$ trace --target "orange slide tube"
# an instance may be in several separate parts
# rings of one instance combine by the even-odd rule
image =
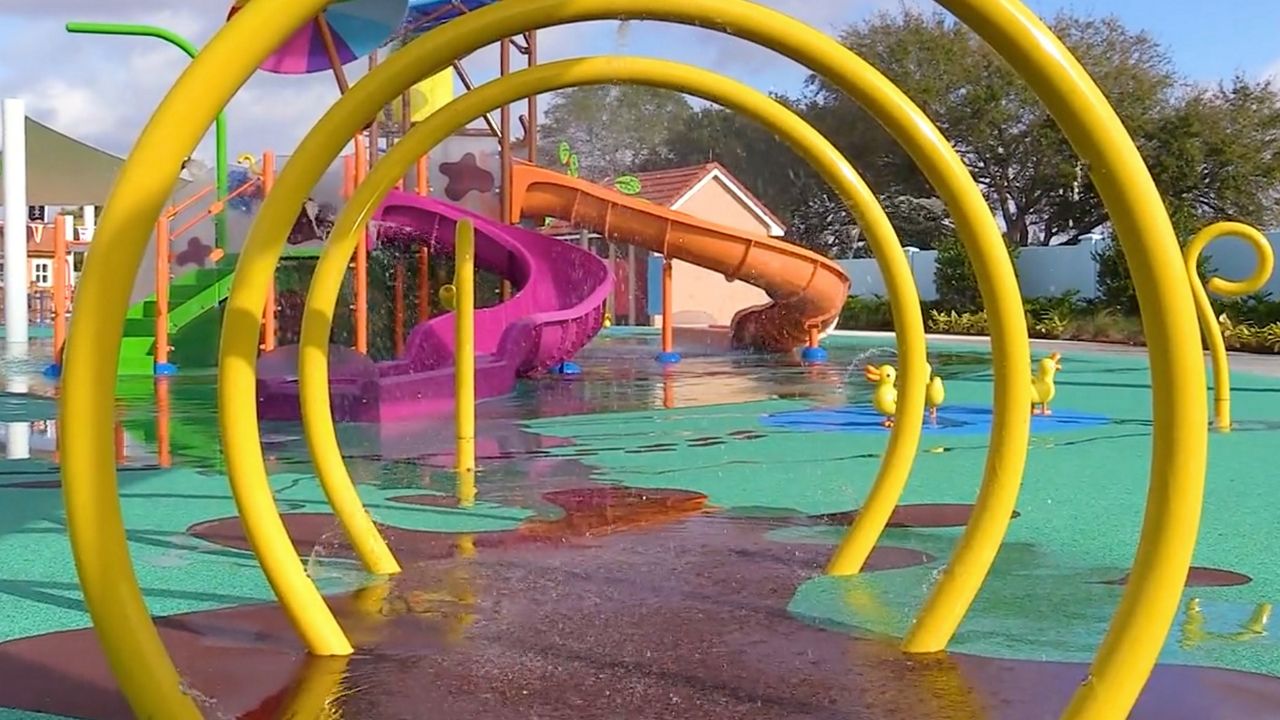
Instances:
[[[732,324],[734,346],[785,353],[808,343],[811,330],[815,332],[828,328],[838,316],[848,296],[850,280],[839,264],[784,240],[755,235],[699,219],[587,181],[523,162],[515,162],[512,171],[511,223],[526,218],[554,217],[601,234],[610,241],[630,244],[721,273],[729,280],[741,280],[764,290],[773,302],[739,311]]]

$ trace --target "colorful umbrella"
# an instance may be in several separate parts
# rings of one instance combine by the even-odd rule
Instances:
[[[404,25],[407,11],[407,0],[334,0],[316,21],[304,26],[261,65],[262,70],[279,74],[303,74],[338,70],[331,61],[325,37],[326,33],[330,36],[340,65],[345,65],[376,50]],[[251,0],[236,0],[228,15],[229,19]]]
[[[405,26],[408,34],[412,35],[424,32],[458,17],[466,12],[473,11],[494,3],[499,0],[409,0],[408,17]]]

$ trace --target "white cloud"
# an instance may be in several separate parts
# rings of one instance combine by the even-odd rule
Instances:
[[[5,16],[15,20],[0,30],[0,95],[26,98],[31,114],[56,128],[116,153],[126,154],[149,117],[188,61],[180,51],[151,38],[105,37],[66,34],[64,26],[69,19],[149,23],[173,29],[200,45],[223,24],[229,0],[191,0],[176,6],[167,0],[5,0]],[[708,66],[756,84],[797,81],[804,72],[771,53],[726,36],[702,30],[650,23],[601,22],[549,29],[540,33],[540,50],[544,61],[585,54],[629,52],[661,55]],[[338,96],[331,75],[275,76],[259,72],[235,98],[227,109],[233,154],[271,148],[287,153]],[[823,29],[863,16],[872,10],[901,4],[902,0],[769,0],[765,3]],[[497,74],[497,52],[489,47],[465,61],[477,83]],[[363,72],[364,62],[347,67],[353,81]],[[211,155],[210,138],[198,150],[203,157]]]

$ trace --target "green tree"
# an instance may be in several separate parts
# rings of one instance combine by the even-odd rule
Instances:
[[[840,40],[882,70],[933,119],[960,154],[1002,222],[1010,245],[1041,244],[1061,235],[1078,235],[1092,230],[1105,219],[1100,203],[1088,185],[1086,171],[1042,104],[1010,68],[973,33],[946,14],[909,10],[879,14],[842,32]],[[1113,100],[1131,130],[1140,131],[1153,126],[1178,85],[1168,53],[1148,34],[1127,29],[1117,18],[1087,18],[1062,13],[1049,22]],[[844,136],[866,133],[864,116],[849,111],[850,104],[836,88],[816,79],[810,81],[811,100],[825,113],[836,116],[828,124],[845,124]],[[877,162],[881,177],[906,188],[916,181],[903,164],[906,156],[899,150],[881,154]],[[864,138],[861,142],[873,151],[884,144]]]
[[[671,162],[670,148],[674,131],[682,127],[694,110],[685,96],[665,90],[635,85],[599,85],[575,88],[555,93],[551,96],[540,131],[541,143],[540,162],[549,167],[560,167],[556,148],[561,141],[567,142],[579,158],[582,177],[600,182],[617,175],[668,166]]]
[[[717,162],[723,165],[775,213],[785,218],[800,205],[814,187],[823,185],[816,173],[776,135],[751,119],[721,107],[705,107],[687,116],[678,131],[672,133],[668,148],[670,163],[681,166]],[[783,96],[775,96],[783,104],[791,102]]]
[[[1272,81],[1251,81],[1240,76],[1211,87],[1193,87],[1187,90],[1140,143],[1165,202],[1179,240],[1185,244],[1200,228],[1219,220],[1235,220],[1268,230],[1280,224],[1280,108],[1280,94]],[[1137,301],[1120,242],[1114,241],[1095,252],[1099,292],[1106,305],[1122,312],[1137,312]],[[1212,272],[1202,258],[1201,275]]]
[[[1270,80],[1254,81],[1238,76],[1214,87],[1193,87],[1168,114],[1164,116],[1147,144],[1147,158],[1181,236],[1188,236],[1206,224],[1221,220],[1238,220],[1266,229],[1280,224],[1280,102],[1280,93]]]

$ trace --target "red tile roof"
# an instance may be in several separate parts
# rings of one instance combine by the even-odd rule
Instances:
[[[640,196],[656,204],[669,207],[691,190],[716,167],[711,164],[696,166],[638,173],[633,174],[640,182]]]
[[[638,196],[656,204],[669,208],[682,198],[700,182],[710,174],[718,170],[729,183],[734,185],[778,227],[785,228],[785,224],[762,202],[722,165],[716,161],[700,165],[637,173],[633,174],[640,182],[640,191]],[[571,225],[557,220],[544,231],[551,234],[559,234],[574,231]],[[612,185],[612,178],[600,184],[608,186]]]

